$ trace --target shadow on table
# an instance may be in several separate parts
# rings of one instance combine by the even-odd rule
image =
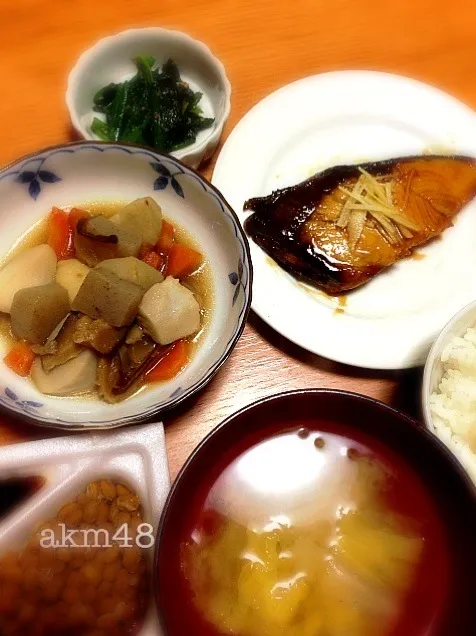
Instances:
[[[83,141],[84,139],[75,129],[72,124],[69,124],[67,129],[69,141],[72,142]]]
[[[203,161],[197,169],[206,178],[210,179],[212,170],[214,166],[220,150],[224,142],[220,142],[220,144],[218,148],[212,156]],[[69,142],[88,141],[93,144],[95,140],[90,140],[86,139],[76,131],[72,124],[67,125],[67,134]],[[152,147],[151,149],[152,153],[154,150]]]
[[[11,444],[44,439],[45,438],[58,437],[67,434],[74,434],[74,432],[70,432],[60,429],[35,424],[16,417],[15,415],[5,408],[0,408],[0,446]]]
[[[155,418],[156,421],[163,421],[165,428],[169,428],[176,425],[181,426],[181,418],[192,413],[199,419],[205,417],[208,411],[209,405],[212,410],[212,400],[208,397],[226,380],[223,375],[226,368],[227,360],[224,365],[220,367],[216,373],[206,384],[206,385],[193,394],[188,397],[182,402],[176,406],[170,409],[165,411]]]
[[[202,395],[202,390],[201,390],[187,398],[177,406],[165,411],[154,419],[158,421],[163,421],[165,428],[169,427],[175,424],[177,420],[195,408]],[[210,383],[214,380],[213,378]]]
[[[394,377],[396,381],[393,387],[389,401],[392,406],[407,413],[419,421],[423,421],[421,403],[421,390],[423,375],[423,367],[419,367],[396,372],[394,372]]]
[[[402,410],[419,419],[421,410],[420,405],[420,391],[423,372],[423,367],[400,370],[381,370],[361,368],[333,361],[309,352],[282,336],[263,321],[258,315],[251,311],[249,317],[248,322],[257,333],[274,347],[280,350],[288,356],[299,362],[329,374],[355,379],[370,380],[384,380],[391,384],[391,396],[387,401],[395,408]]]

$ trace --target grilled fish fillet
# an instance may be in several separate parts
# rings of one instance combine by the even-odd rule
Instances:
[[[273,192],[270,196],[250,199],[243,208],[254,212],[245,223],[246,230],[256,243],[282,267],[295,276],[313,284],[330,294],[340,294],[362,285],[382,271],[441,233],[453,223],[453,219],[476,194],[476,159],[458,156],[424,156],[397,159],[365,164],[333,167],[297,185]],[[358,195],[350,212],[343,213],[345,204],[364,171],[382,183],[390,183],[389,213],[395,213],[403,225],[390,220],[392,236],[385,231],[390,219],[372,213],[358,212],[359,204]],[[345,215],[350,216],[356,212],[361,216],[342,228]],[[362,215],[366,218],[362,225]],[[358,229],[355,235],[356,220]]]

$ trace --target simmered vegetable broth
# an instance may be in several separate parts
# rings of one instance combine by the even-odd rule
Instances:
[[[210,266],[200,248],[186,231],[163,217],[160,209],[152,199],[143,199],[130,203],[98,203],[68,210],[55,209],[21,238],[6,258],[0,276],[6,280],[6,291],[0,301],[0,335],[8,352],[5,363],[17,373],[25,376],[29,374],[41,392],[58,396],[97,394],[107,402],[118,402],[147,387],[149,383],[170,380],[186,366],[206,329],[213,303]],[[57,336],[54,328],[66,316],[70,316]],[[35,271],[35,280],[30,280],[29,270]]]
[[[358,441],[326,430],[319,432],[301,428],[250,446],[224,468],[196,503],[186,534],[182,538],[182,566],[190,601],[190,624],[198,621],[197,635],[233,634],[240,636],[383,636],[399,634],[415,636],[433,619],[434,602],[441,592],[445,561],[439,552],[443,544],[437,516],[423,486],[406,465],[362,439]],[[419,611],[408,610],[415,601]]]

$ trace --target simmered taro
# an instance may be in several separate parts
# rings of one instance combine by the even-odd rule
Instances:
[[[67,290],[70,302],[72,304],[84,280],[89,272],[89,267],[83,263],[76,259],[69,259],[67,260],[58,261],[56,272],[56,282],[58,283]]]
[[[21,242],[0,273],[0,307],[9,314],[9,338],[17,338],[4,360],[6,365],[18,375],[29,376],[40,391],[49,395],[68,396],[94,392],[107,402],[114,403],[128,398],[149,383],[170,380],[187,365],[196,342],[202,332],[209,308],[208,267],[203,257],[183,231],[164,219],[159,205],[150,196],[125,205],[94,206],[89,210],[73,208],[69,212],[55,207],[38,230],[38,245],[31,247],[32,241],[29,236],[27,250]]]
[[[139,322],[147,333],[157,342],[163,345],[169,344],[177,340],[191,335],[198,330],[200,322],[200,308],[192,292],[184,286],[176,279],[170,276],[165,281],[153,286],[144,296],[139,308]]]
[[[10,313],[11,307],[15,294],[19,291],[26,288],[38,286],[50,283],[54,281],[57,262],[56,256],[53,250],[47,245],[43,244],[27,249],[15,255],[0,271],[0,312]]]
[[[94,353],[86,349],[82,349],[78,355],[59,366],[57,366],[47,373],[44,368],[40,357],[35,359],[32,365],[31,372],[31,376],[34,383],[41,392],[47,395],[68,396],[87,393],[93,390],[96,384],[97,364],[97,358]]]

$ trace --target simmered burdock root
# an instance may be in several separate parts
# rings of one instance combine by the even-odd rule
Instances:
[[[427,156],[392,160],[353,166],[337,166],[292,187],[277,191],[266,197],[251,199],[245,203],[245,209],[255,211],[246,221],[247,232],[278,264],[295,276],[316,285],[332,295],[356,288],[441,233],[453,223],[453,219],[476,194],[476,159],[452,156],[446,157]]]
[[[101,318],[96,320],[93,319],[88,316],[83,315],[76,321],[73,339],[75,343],[92,349],[102,354],[110,354],[116,347],[120,343],[124,340],[126,333],[126,328],[116,328],[111,326]]]
[[[48,346],[45,351],[40,352],[42,356],[42,366],[46,372],[50,372],[55,368],[62,365],[78,356],[82,349],[74,340],[76,325],[79,319],[78,316],[71,314],[63,324],[56,338],[48,343]],[[48,347],[53,344],[55,345],[50,352]]]

